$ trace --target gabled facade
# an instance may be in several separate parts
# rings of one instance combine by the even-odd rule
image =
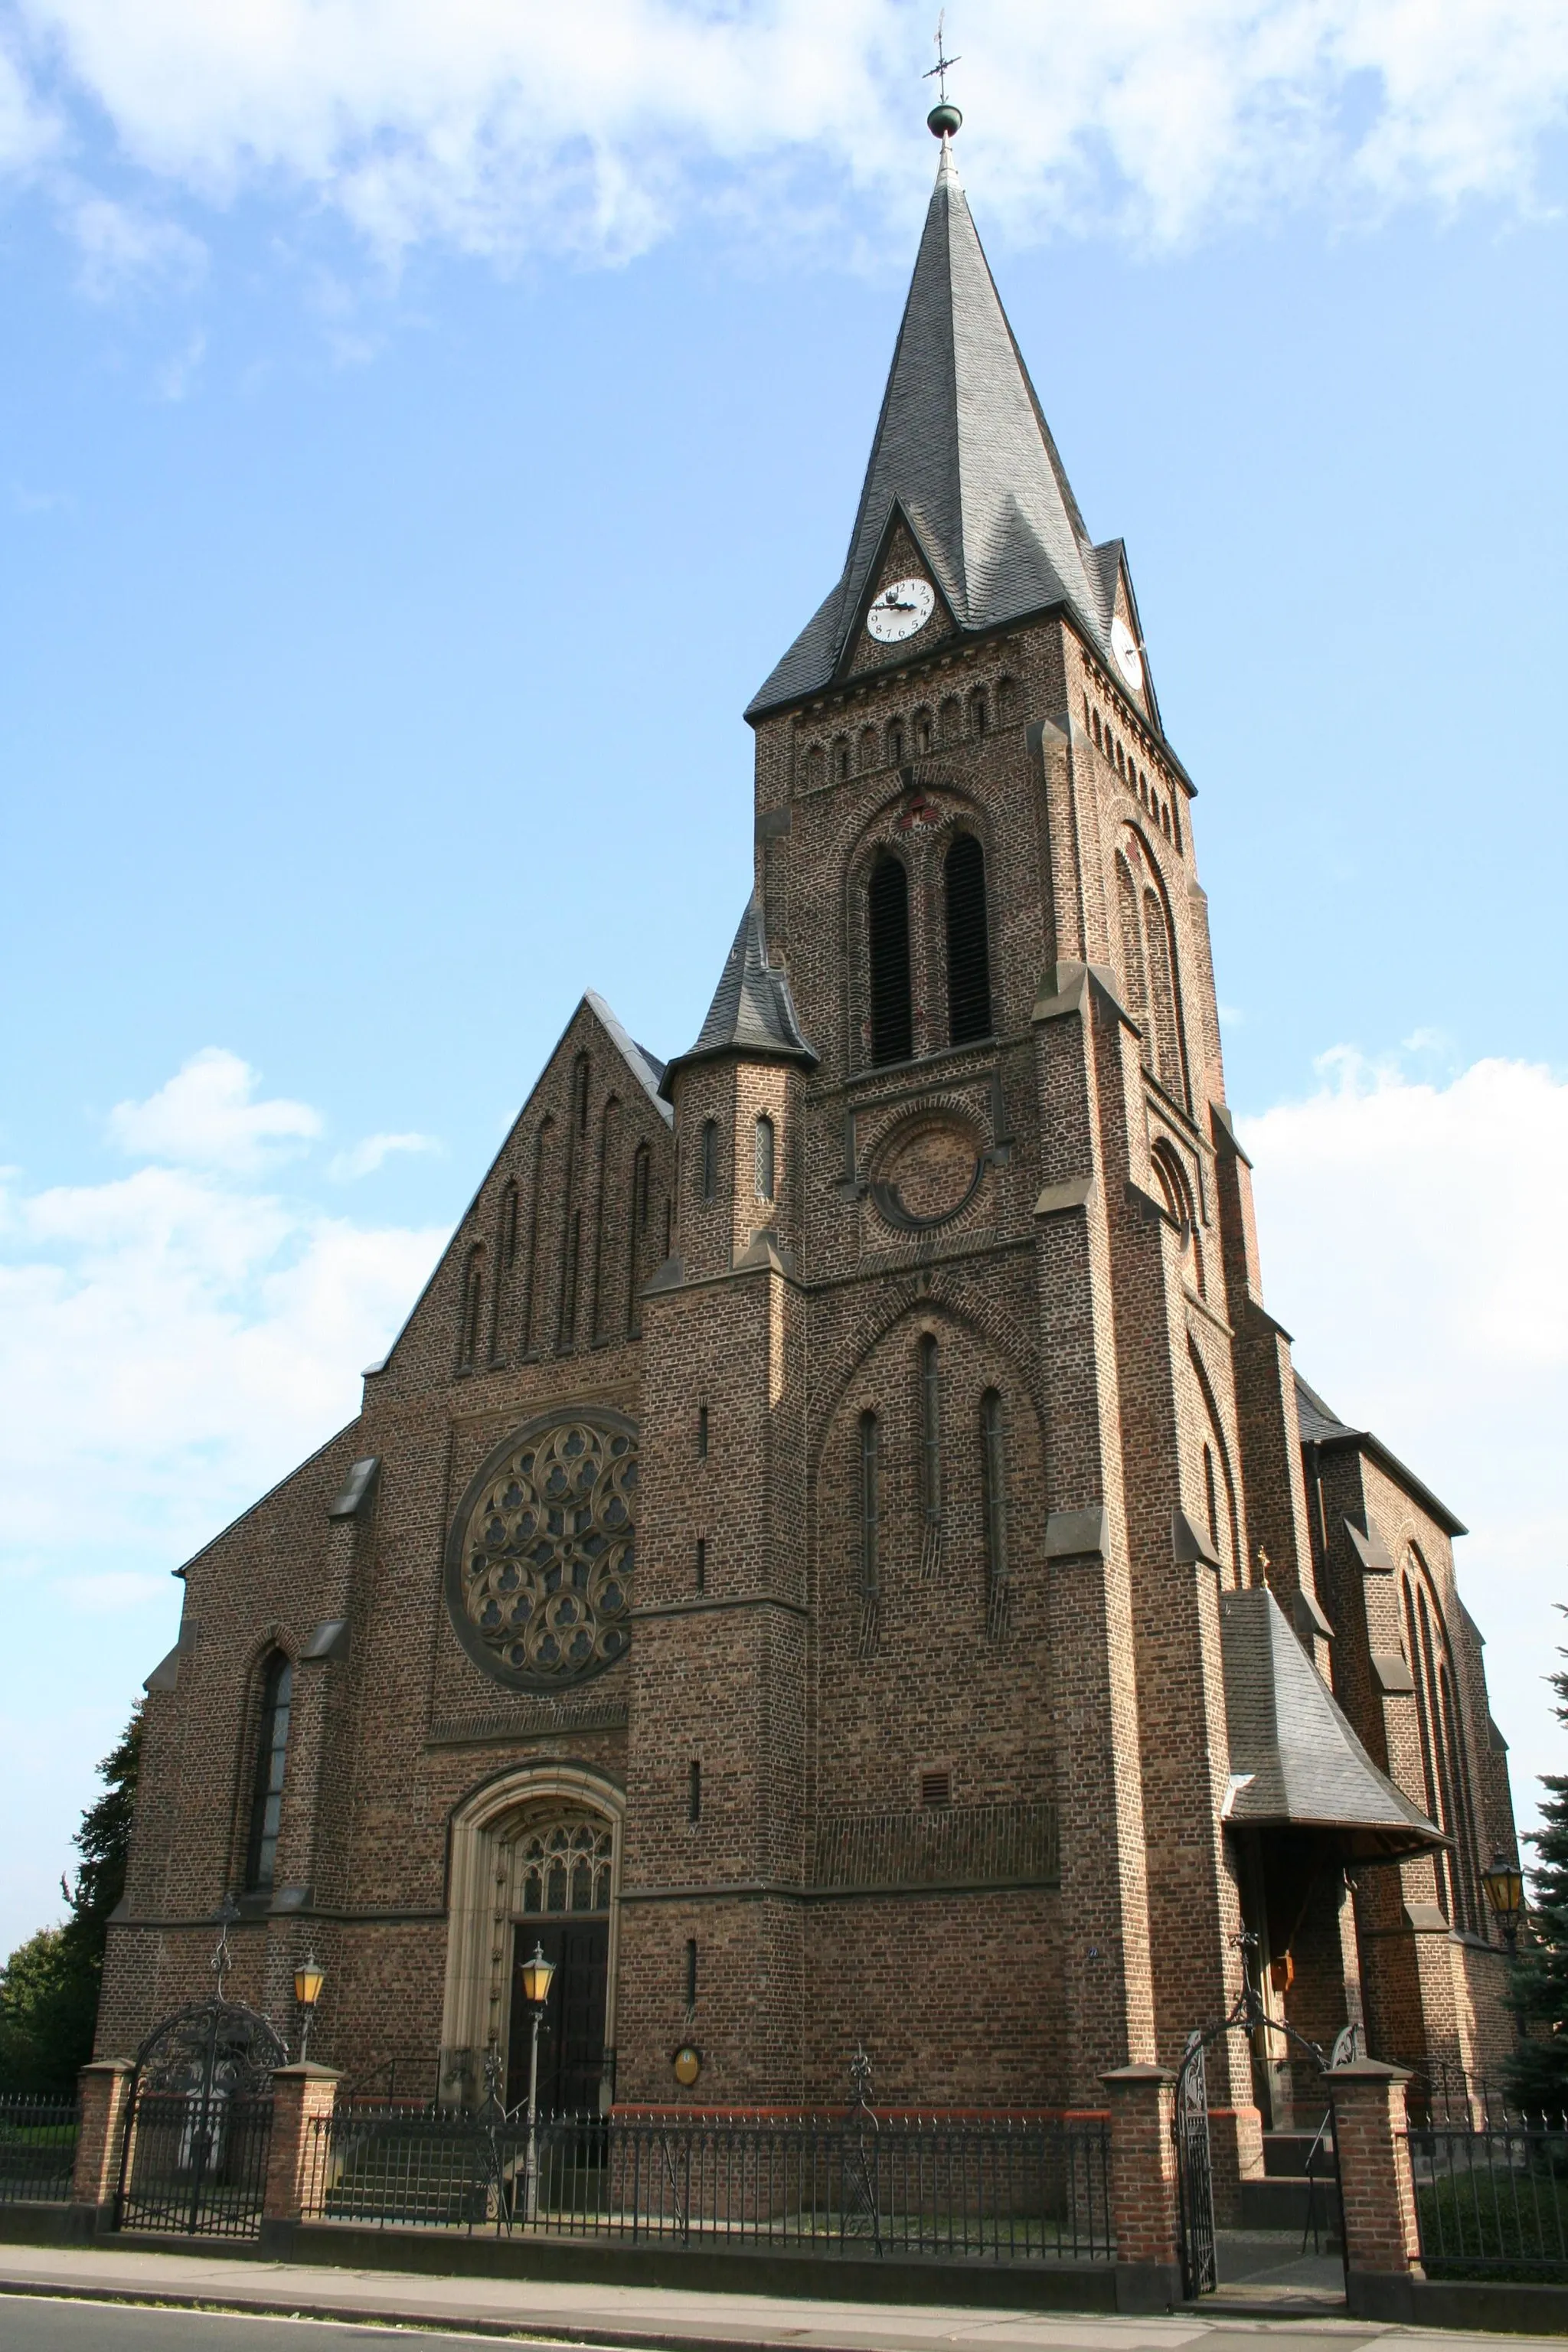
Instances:
[[[352,1427],[189,1565],[181,1647],[152,1678],[145,1781],[124,1912],[112,1933],[100,2045],[121,2048],[201,1978],[215,1906],[237,1893],[237,1982],[280,2015],[298,1949],[313,1940],[331,1986],[313,2047],[357,2076],[472,2098],[493,2051],[518,2088],[515,1965],[540,1938],[561,1964],[545,2039],[547,2099],[749,2108],[833,2103],[862,2041],[887,2103],[1040,2108],[1098,2103],[1106,2068],[1174,2055],[1237,1996],[1248,1927],[1269,2009],[1322,2043],[1363,2017],[1383,2055],[1472,2059],[1501,2036],[1501,1957],[1478,1872],[1514,1834],[1475,1632],[1454,1590],[1450,1516],[1381,1449],[1300,1388],[1261,1288],[1247,1163],[1227,1113],[1189,779],[1162,730],[1123,546],[1090,542],[992,281],[946,142],[843,576],[754,699],[757,850],[752,896],[700,1037],[665,1068],[585,998]],[[1210,2063],[1227,2179],[1258,2169],[1261,2129],[1292,2120],[1292,2070],[1231,2040]]]

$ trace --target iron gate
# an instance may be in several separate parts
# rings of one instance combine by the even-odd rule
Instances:
[[[150,2035],[138,2051],[122,2146],[115,2215],[116,2228],[248,2239],[258,2232],[264,2200],[272,2116],[270,2074],[287,2059],[283,2044],[266,2019],[245,2005],[216,1999],[184,2005]]]
[[[1338,2036],[1331,2057],[1286,2021],[1267,2015],[1251,1974],[1258,1937],[1245,1930],[1236,1940],[1243,1955],[1243,1987],[1226,2017],[1189,2035],[1177,2075],[1173,2122],[1178,2176],[1178,2247],[1184,2297],[1190,2300],[1216,2291],[1218,2279],[1206,2080],[1207,2048],[1229,2032],[1276,2032],[1310,2057],[1323,2072],[1355,2054],[1359,2027],[1350,2025]],[[1320,2174],[1313,2169],[1327,2132],[1328,2117],[1313,2143],[1307,2168],[1308,2209],[1301,2252],[1310,2234],[1317,2243],[1319,2188],[1332,2183],[1331,2218],[1337,2218],[1342,2259],[1345,2241],[1339,2176]]]
[[[1213,2193],[1213,2178],[1206,2084],[1206,2044],[1205,2036],[1195,2032],[1190,2035],[1177,2076],[1174,2114],[1178,2186],[1179,2249],[1184,2298],[1189,2300],[1215,2291],[1218,2284]]]

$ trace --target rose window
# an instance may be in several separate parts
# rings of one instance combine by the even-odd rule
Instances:
[[[553,1687],[603,1670],[628,1647],[637,1448],[635,1426],[618,1415],[598,1412],[542,1421],[510,1440],[476,1479],[457,1518],[447,1560],[447,1599],[456,1631],[471,1657],[503,1681],[532,1688]]]

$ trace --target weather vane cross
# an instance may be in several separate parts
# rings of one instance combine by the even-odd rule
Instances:
[[[961,61],[961,58],[946,55],[943,48],[945,8],[939,13],[938,27],[933,37],[938,53],[937,63],[923,75],[923,79],[939,78],[939,102],[946,104],[945,73],[950,68]]]

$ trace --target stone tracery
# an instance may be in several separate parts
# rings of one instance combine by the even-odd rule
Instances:
[[[491,1460],[460,1513],[448,1555],[447,1598],[455,1629],[471,1658],[503,1681],[531,1687],[554,1687],[600,1671],[623,1654],[628,1645],[637,1453],[635,1428],[616,1414],[585,1412],[530,1425]]]

